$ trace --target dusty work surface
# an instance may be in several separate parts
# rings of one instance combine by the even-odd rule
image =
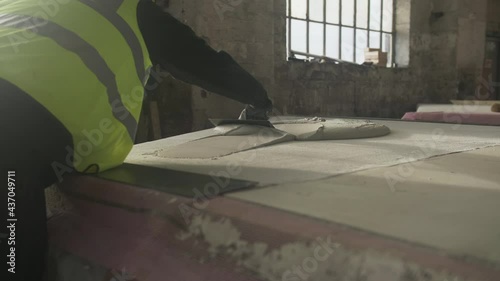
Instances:
[[[335,140],[356,139],[380,137],[390,134],[390,129],[385,126],[373,123],[366,120],[350,120],[338,119],[328,120],[316,118],[317,119],[305,119],[294,121],[283,121],[279,123],[274,123],[274,128],[252,124],[231,124],[219,125],[211,131],[220,135],[211,136],[164,148],[154,153],[155,156],[166,158],[189,159],[209,159],[218,158],[229,155],[279,144],[292,141],[314,141]]]
[[[500,264],[500,224],[497,211],[500,205],[500,127],[400,122],[396,121],[376,121],[391,128],[391,135],[370,139],[309,142],[290,142],[210,160],[173,160],[156,157],[154,153],[164,148],[212,134],[211,130],[136,146],[127,162],[215,175],[229,175],[234,178],[254,181],[269,187],[231,194],[230,197],[248,201],[334,222],[338,222],[386,235],[446,250],[457,255],[467,255]]]
[[[500,222],[497,215],[500,202],[500,131],[498,127],[462,126],[386,121],[376,121],[391,128],[393,134],[380,138],[357,140],[310,142],[290,142],[235,154],[215,159],[197,160],[166,159],[156,156],[162,149],[211,135],[210,130],[137,146],[127,161],[136,164],[198,173],[214,176],[214,183],[223,189],[227,184],[223,176],[257,182],[260,187],[219,196],[209,193],[199,194],[193,198],[179,197],[167,192],[91,177],[76,177],[65,181],[61,188],[66,191],[72,208],[53,216],[49,223],[51,245],[56,250],[52,256],[59,267],[60,280],[83,281],[89,272],[96,274],[92,280],[108,280],[124,269],[143,281],[170,280],[253,280],[258,281],[309,280],[403,281],[424,280],[497,281],[500,274]]]
[[[434,158],[426,161],[390,167],[367,170],[324,180],[292,184],[286,184],[229,195],[232,197],[329,221],[341,223],[373,232],[441,249],[452,255],[473,257],[489,262],[500,265],[500,221],[499,217],[500,199],[500,146]]]
[[[377,124],[385,125],[391,129],[391,134],[383,137],[366,139],[306,142],[288,142],[212,159],[169,159],[158,156],[161,152],[179,144],[217,134],[213,129],[135,146],[126,162],[136,164],[204,174],[229,175],[234,178],[259,182],[261,186],[288,182],[307,181],[339,175],[372,168],[389,166],[421,160],[437,156],[500,145],[500,128],[492,126],[477,126],[442,124],[404,122],[399,121],[377,121]]]

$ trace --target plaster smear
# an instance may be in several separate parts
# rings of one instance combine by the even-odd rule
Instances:
[[[500,130],[493,126],[477,126],[396,121],[386,120],[377,120],[376,122],[391,128],[391,134],[385,137],[364,139],[304,142],[300,141],[290,141],[271,146],[246,151],[214,159],[189,159],[167,158],[157,157],[158,153],[190,141],[218,135],[214,130],[206,130],[151,142],[134,146],[126,161],[128,163],[151,167],[168,169],[208,175],[215,173],[227,172],[236,179],[258,182],[262,186],[266,185],[301,182],[322,179],[363,170],[416,162],[443,155],[486,148],[500,145]],[[296,120],[302,117],[281,117],[271,121],[275,123],[286,118]],[[235,165],[241,168],[237,174],[232,173]]]
[[[207,215],[195,217],[190,223],[187,231],[180,232],[176,237],[180,240],[185,241],[192,238],[194,244],[202,243],[208,245],[208,255],[195,257],[201,262],[222,260],[226,259],[236,263],[238,267],[243,267],[255,273],[263,280],[270,281],[325,280],[349,280],[382,281],[393,280],[400,281],[417,280],[440,281],[451,280],[460,281],[464,280],[448,274],[434,272],[386,254],[369,250],[361,251],[350,250],[335,242],[335,237],[319,237],[314,240],[285,243],[272,248],[267,244],[262,242],[254,242],[243,239],[241,232],[229,219],[213,219]]]
[[[337,119],[331,119],[333,120],[323,121],[287,122],[274,124],[276,128],[296,136],[296,139],[302,141],[336,140],[354,139],[380,137],[387,135],[391,132],[387,126],[379,125],[369,121],[361,120]]]
[[[378,125],[369,121],[336,119],[327,121],[315,118],[283,122],[278,122],[274,124],[275,128],[271,128],[249,125],[224,125],[214,128],[215,136],[200,139],[188,142],[156,153],[156,156],[167,158],[197,158],[201,159],[214,158],[230,155],[235,153],[272,145],[295,140],[304,141],[337,140],[367,138],[384,136],[390,133],[390,129],[383,125]]]
[[[165,158],[194,158],[207,159],[220,157],[243,151],[294,140],[296,136],[271,128],[257,126],[241,125],[239,126],[229,125],[220,126],[215,129],[218,135],[192,141],[175,146],[167,150],[157,152],[156,155]]]

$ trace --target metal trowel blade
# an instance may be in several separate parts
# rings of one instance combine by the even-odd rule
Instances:
[[[230,119],[209,119],[214,126],[227,125],[235,125],[233,124],[242,125],[253,125],[274,128],[274,127],[270,121],[266,120],[250,120]]]

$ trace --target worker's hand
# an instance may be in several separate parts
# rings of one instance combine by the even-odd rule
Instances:
[[[265,108],[257,108],[251,105],[247,105],[240,115],[239,119],[242,120],[267,120],[269,119],[268,115],[271,111],[272,109],[271,107]]]
[[[263,100],[263,102],[252,104],[253,107],[259,109],[266,111],[268,113],[272,112],[273,108],[273,104],[271,100],[268,98],[267,93],[264,89],[265,97]]]

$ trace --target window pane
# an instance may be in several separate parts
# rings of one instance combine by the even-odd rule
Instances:
[[[311,54],[323,56],[324,55],[323,50],[324,25],[319,23],[313,23],[311,22],[309,26],[310,30],[309,35],[310,44],[309,49],[310,47],[309,53]]]
[[[302,52],[306,52],[306,44],[307,40],[306,35],[307,37],[306,30],[307,26],[306,21],[298,20],[292,20],[291,25],[291,48],[292,50]]]
[[[307,9],[307,0],[290,0],[291,2],[291,10],[292,17],[306,19]]]
[[[370,29],[379,30],[380,30],[381,26],[380,27],[381,21],[380,23],[381,15],[381,4],[382,4],[381,0],[371,0],[370,13]]]
[[[354,61],[354,28],[342,27],[342,33],[341,46],[342,50],[341,57],[342,60],[350,61]]]
[[[370,31],[369,35],[370,41],[369,45],[371,49],[372,48],[375,48],[380,49],[380,32],[374,32]]]
[[[364,28],[368,28],[368,0],[357,0],[357,19],[356,26],[359,27]]]
[[[323,5],[324,1],[322,0],[309,0],[309,7],[310,18],[311,20],[322,21],[324,20],[324,14]]]
[[[392,36],[390,34],[384,33],[383,32],[382,39],[382,51],[384,52],[388,52],[388,54],[391,50],[392,40]]]
[[[327,25],[326,28],[326,56],[329,57],[339,59],[339,51],[340,47],[339,36],[339,27],[337,26]]]
[[[339,19],[340,11],[339,13],[340,5],[340,0],[326,0],[326,10],[327,8],[326,15],[326,21],[330,23],[334,23],[337,24],[339,23]]]
[[[388,32],[392,32],[393,26],[393,0],[383,0],[383,6],[384,4],[383,13],[383,30]]]
[[[342,25],[345,25],[354,26],[354,1],[350,0],[344,1],[346,0],[342,1]]]
[[[388,53],[388,64],[391,65],[392,63],[392,36],[393,35],[384,33],[382,39],[382,51]]]
[[[362,64],[365,61],[364,58],[365,49],[368,47],[368,32],[364,30],[359,30],[359,28],[356,32],[356,63]]]

